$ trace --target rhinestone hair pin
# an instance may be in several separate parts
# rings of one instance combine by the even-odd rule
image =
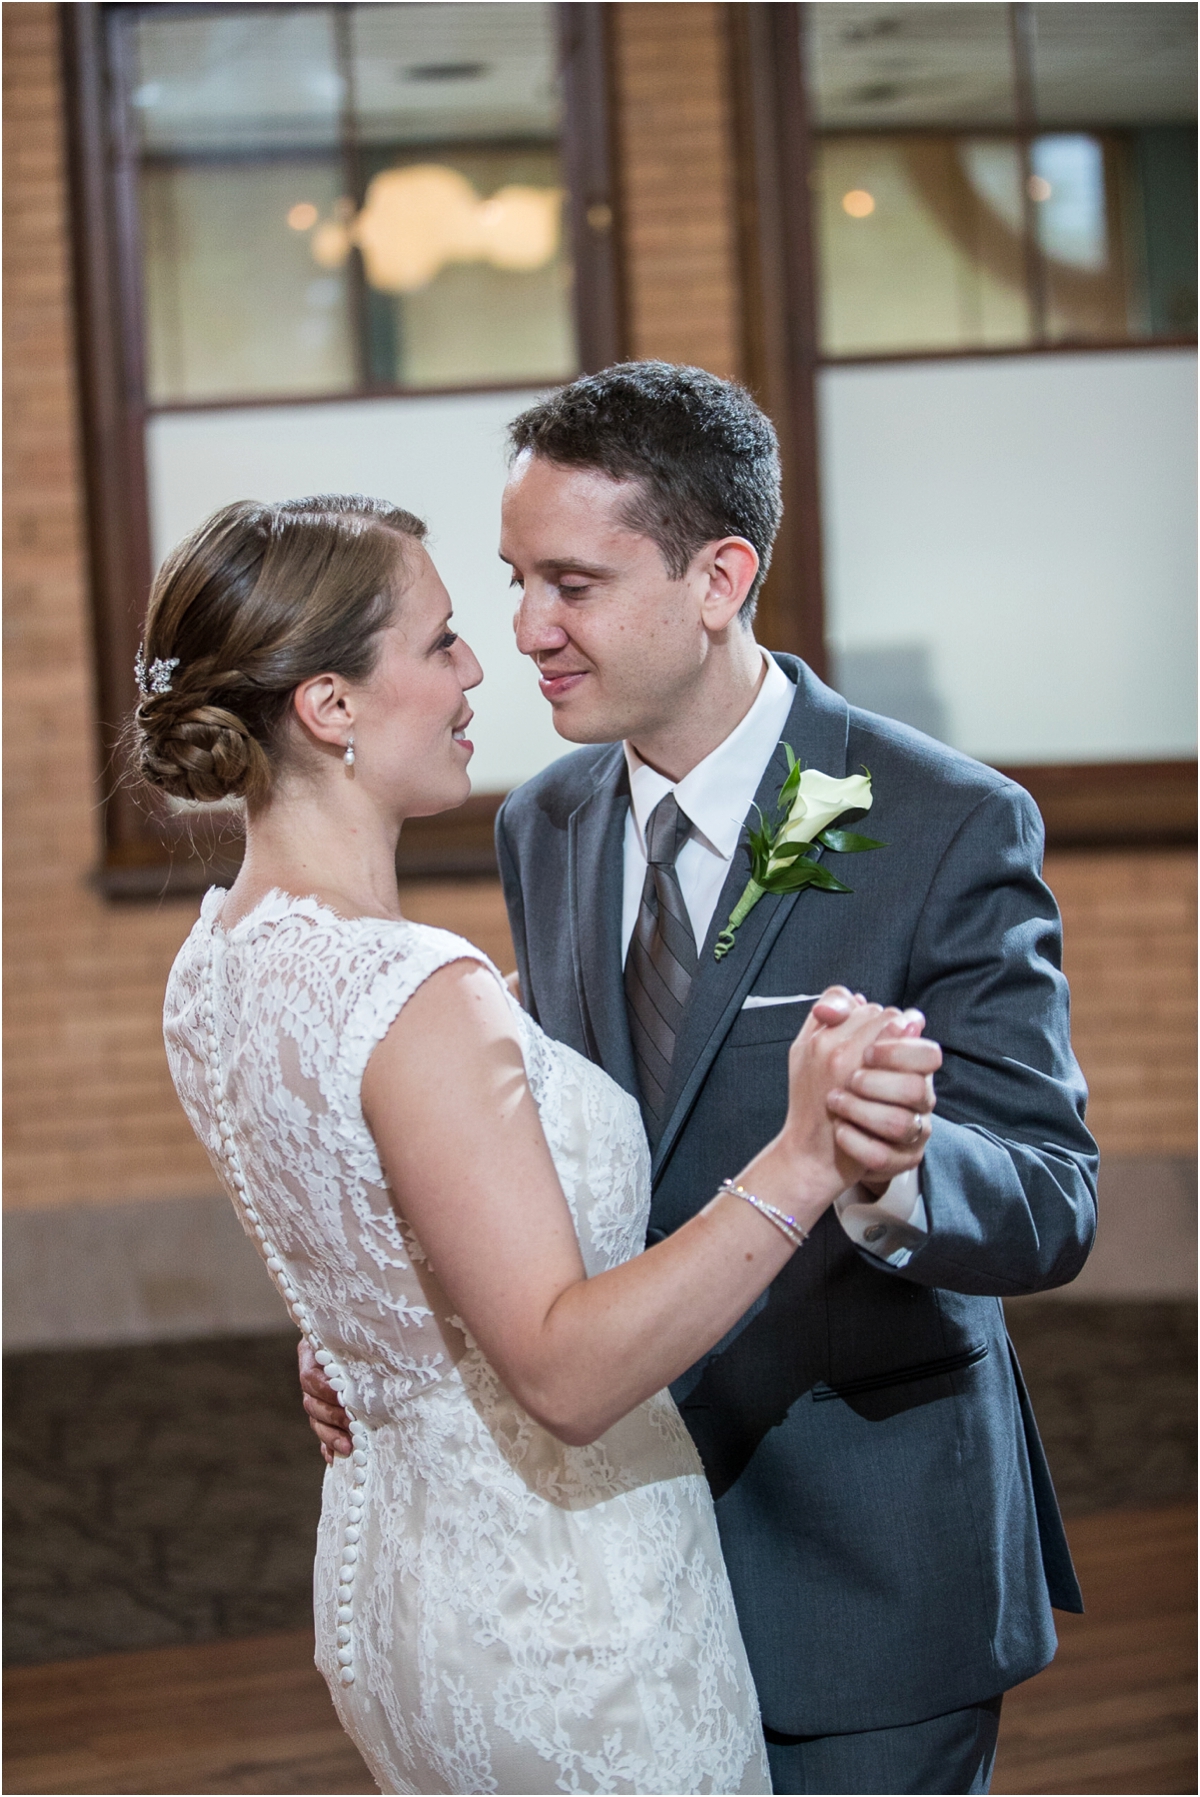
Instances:
[[[139,647],[135,660],[135,676],[138,688],[143,698],[163,695],[171,691],[171,676],[179,664],[179,658],[157,659],[147,667],[143,652]]]

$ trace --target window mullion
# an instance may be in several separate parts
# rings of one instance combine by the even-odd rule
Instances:
[[[358,114],[352,31],[353,15],[357,9],[344,5],[334,5],[331,10],[336,61],[342,96],[339,119],[340,154],[345,195],[356,212],[362,207],[365,196]],[[366,393],[378,384],[372,356],[368,295],[361,251],[351,246],[347,263],[347,271],[358,391]]]
[[[1014,110],[1018,133],[1025,274],[1033,344],[1041,346],[1048,341],[1048,311],[1047,272],[1039,234],[1036,204],[1033,197],[1032,141],[1037,128],[1037,113],[1035,79],[1036,18],[1031,0],[1016,0],[1008,7],[1013,62]]]

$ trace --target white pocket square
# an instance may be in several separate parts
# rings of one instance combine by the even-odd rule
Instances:
[[[750,995],[744,1000],[742,1009],[762,1008],[811,1002],[815,1002],[821,995],[816,993],[808,994],[801,994],[777,996]]]

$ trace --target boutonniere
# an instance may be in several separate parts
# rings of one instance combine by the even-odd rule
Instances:
[[[849,810],[869,811],[873,802],[870,773],[837,779],[811,768],[803,772],[789,744],[784,744],[790,770],[781,788],[777,802],[778,822],[770,829],[759,811],[760,828],[748,832],[752,876],[715,944],[715,958],[719,960],[734,946],[734,933],[764,893],[790,893],[811,885],[827,891],[846,892],[852,890],[810,855],[815,844],[838,853],[853,853],[880,848],[888,845],[848,830],[832,828],[835,820]]]

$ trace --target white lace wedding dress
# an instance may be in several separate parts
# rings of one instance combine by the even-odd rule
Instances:
[[[299,1326],[317,1349],[352,1418],[353,1454],[326,1472],[314,1577],[317,1658],[344,1724],[384,1792],[733,1793],[771,1790],[756,1700],[723,1566],[710,1497],[694,1447],[667,1392],[646,1401],[589,1448],[569,1448],[536,1424],[504,1388],[451,1308],[416,1238],[395,1212],[360,1102],[367,1059],[413,991],[436,969],[463,956],[490,963],[466,941],[434,928],[374,919],[344,920],[314,901],[273,893],[226,933],[216,924],[225,893],[211,890],[167,987],[165,1033],[172,1074],[184,1107]],[[549,1038],[514,1004],[528,1076],[591,1276],[642,1251],[649,1204],[648,1157],[637,1105],[598,1068]]]

